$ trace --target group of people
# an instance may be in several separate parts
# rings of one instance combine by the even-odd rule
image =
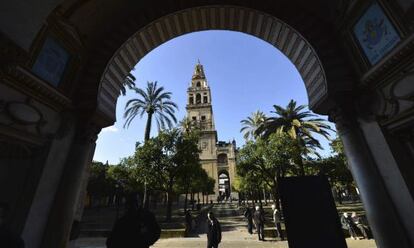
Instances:
[[[258,239],[261,241],[265,241],[264,229],[265,219],[265,213],[263,208],[262,205],[258,205],[260,206],[255,206],[254,210],[246,206],[246,211],[245,209],[244,216],[246,217],[247,221],[248,232],[253,235],[253,227],[255,228],[258,235]],[[282,231],[281,228],[281,216],[279,211],[274,204],[273,206],[272,204],[273,218],[273,222],[275,226],[276,232],[276,237],[278,237],[282,240],[284,240],[284,236]]]
[[[207,248],[217,248],[219,244],[221,241],[221,227],[219,222],[212,212],[211,211],[207,213]],[[192,231],[193,228],[192,223],[193,219],[190,210],[187,210],[185,214],[186,228],[186,234],[187,234]]]
[[[359,240],[359,234],[361,234],[365,239],[369,239],[371,238],[371,234],[368,224],[363,221],[361,217],[356,214],[356,212],[352,212],[351,216],[348,212],[344,212],[341,218],[341,220],[342,228],[348,230],[351,238],[355,240]]]
[[[161,229],[156,220],[154,214],[140,206],[140,202],[137,194],[133,194],[128,198],[127,203],[128,209],[125,215],[116,221],[114,226],[106,242],[107,248],[127,248],[131,247],[138,248],[146,248],[154,244],[159,238],[161,233]],[[215,217],[212,211],[207,213],[207,248],[217,248],[221,240],[221,227],[219,222]],[[190,232],[192,228],[192,219],[191,212],[187,211],[185,215],[187,233]]]

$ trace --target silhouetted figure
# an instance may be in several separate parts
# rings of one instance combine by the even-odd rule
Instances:
[[[352,220],[356,226],[358,228],[365,239],[370,239],[370,231],[369,226],[365,223],[363,222],[362,218],[357,215],[356,212],[352,212],[351,219],[352,217]]]
[[[248,225],[247,224],[249,234],[252,234],[253,233],[252,228],[253,230],[253,217],[252,210],[247,206],[245,211],[244,214],[244,215],[247,219],[247,223]]]
[[[190,210],[187,210],[185,214],[186,230],[186,234],[190,233],[192,229],[192,218]]]
[[[80,222],[78,220],[74,220],[72,224],[71,230],[69,238],[70,241],[75,240],[79,237],[81,229],[80,226]]]
[[[280,237],[282,241],[283,239],[284,241],[284,236],[282,231],[281,228],[281,217],[280,213],[274,204],[273,206],[272,204],[273,216],[273,220],[275,225],[277,237]]]
[[[263,216],[264,216],[265,213],[261,202],[259,204],[259,209]]]
[[[209,212],[207,216],[208,218],[207,222],[208,226],[207,231],[207,248],[217,248],[219,244],[221,241],[222,236],[221,235],[221,229],[220,224],[216,218],[214,216],[213,212]]]
[[[149,211],[140,207],[138,196],[137,194],[131,194],[127,199],[127,211],[124,216],[117,220],[106,242],[107,248],[147,248],[156,242],[160,236],[161,230],[153,214]]]
[[[352,219],[351,216],[348,215],[348,213],[344,212],[342,217],[341,218],[341,223],[343,228],[349,231],[350,237],[355,240],[357,240],[359,239],[356,233],[356,228],[357,228]]]
[[[256,228],[258,235],[258,239],[263,241],[265,240],[264,233],[264,226],[265,220],[264,215],[262,211],[259,206],[256,206],[256,210],[254,213],[253,217]]]
[[[24,242],[21,237],[10,230],[7,225],[7,219],[9,215],[10,209],[9,205],[6,203],[0,202],[0,247],[15,248],[23,248],[25,247]]]

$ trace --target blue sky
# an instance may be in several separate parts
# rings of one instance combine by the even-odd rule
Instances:
[[[167,42],[156,48],[139,61],[133,72],[137,79],[136,83],[138,87],[145,87],[147,81],[156,81],[168,91],[172,92],[173,99],[179,106],[177,116],[180,121],[186,114],[185,106],[187,99],[186,91],[190,83],[195,64],[199,58],[204,67],[206,75],[212,94],[213,111],[219,140],[229,141],[234,138],[239,146],[244,144],[243,136],[239,131],[241,127],[240,121],[256,110],[261,110],[269,116],[274,104],[286,106],[290,99],[294,99],[300,104],[308,104],[307,96],[303,81],[293,64],[278,50],[269,44],[255,37],[241,33],[229,31],[204,31],[184,35]],[[127,130],[123,128],[124,120],[122,116],[126,101],[134,97],[134,93],[130,90],[126,96],[119,97],[117,105],[117,120],[114,126],[103,129],[98,138],[94,160],[116,164],[123,157],[130,156],[134,151],[135,141],[143,141],[146,119],[135,119]],[[320,139],[325,149],[321,154],[325,155],[329,153],[328,141]],[[152,137],[157,134],[157,128],[154,122],[151,133]]]

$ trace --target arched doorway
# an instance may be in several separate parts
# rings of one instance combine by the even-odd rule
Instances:
[[[273,45],[289,57],[303,77],[308,93],[311,108],[318,113],[329,113],[341,131],[356,181],[361,185],[361,192],[380,243],[389,245],[413,236],[411,226],[413,222],[410,213],[411,200],[402,201],[397,198],[412,199],[398,168],[392,171],[392,177],[388,177],[390,168],[398,167],[387,143],[399,138],[392,135],[384,136],[380,125],[368,117],[373,113],[366,113],[364,108],[355,111],[355,97],[363,93],[356,86],[357,82],[368,85],[390,78],[395,82],[398,69],[393,67],[412,53],[390,53],[386,61],[374,67],[347,52],[359,54],[353,36],[340,31],[351,32],[356,17],[348,18],[350,12],[363,12],[365,6],[354,7],[341,1],[316,1],[309,3],[302,1],[255,2],[243,1],[161,1],[38,1],[34,7],[29,4],[19,5],[20,15],[11,12],[4,15],[14,21],[3,21],[2,30],[12,41],[2,39],[9,49],[5,49],[7,85],[51,107],[50,112],[66,114],[47,119],[50,123],[63,120],[51,133],[39,133],[44,139],[33,138],[30,144],[44,151],[27,160],[37,165],[32,189],[20,215],[23,220],[20,229],[39,230],[26,235],[34,246],[40,246],[41,240],[57,248],[64,242],[68,235],[85,165],[89,163],[93,153],[96,136],[100,129],[113,123],[116,102],[122,80],[135,64],[152,49],[166,41],[182,34],[202,30],[217,29],[238,31],[253,35]],[[49,35],[67,46],[69,52],[74,55],[63,84],[56,89],[33,76],[27,68],[32,66]],[[383,112],[373,114],[387,118],[395,117],[399,110],[391,111],[395,106],[386,100]],[[391,161],[394,166],[379,167],[383,161]],[[31,25],[12,26],[23,21],[32,22]],[[387,152],[387,160],[382,160],[384,148]],[[374,130],[376,135],[374,140],[368,132]],[[22,135],[21,140],[29,140],[29,135]],[[16,130],[28,131],[16,124]],[[45,195],[45,189],[57,189]],[[12,139],[17,139],[17,134],[13,131]],[[399,197],[398,191],[408,197]],[[4,3],[13,7],[15,2]],[[357,115],[367,118],[357,120]],[[406,28],[405,34],[413,33]],[[59,155],[61,160],[52,160]],[[44,22],[48,24],[39,30]],[[14,94],[7,94],[8,100]],[[41,216],[42,222],[35,221]],[[388,212],[385,220],[383,212]],[[355,71],[350,67],[359,67]],[[375,100],[369,94],[368,99]]]
[[[223,170],[218,173],[218,177],[219,183],[218,181],[219,192],[219,196],[222,198],[220,199],[224,199],[228,200],[231,195],[230,181],[230,177],[227,171]]]

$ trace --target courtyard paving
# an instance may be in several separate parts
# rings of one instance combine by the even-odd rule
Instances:
[[[222,234],[222,241],[219,247],[226,248],[254,248],[259,247],[288,248],[287,241],[277,241],[274,239],[268,239],[264,242],[257,240],[257,235],[252,235],[248,234],[245,221],[242,216],[240,216],[235,205],[225,204],[220,205],[216,205],[213,210],[216,214],[222,226],[223,233]],[[158,248],[206,247],[206,239],[205,231],[203,228],[199,228],[193,237],[185,238],[177,238],[161,239],[151,247]],[[105,238],[84,238],[78,240],[76,248],[105,248]],[[349,248],[376,248],[375,242],[372,240],[356,240],[346,239]]]

